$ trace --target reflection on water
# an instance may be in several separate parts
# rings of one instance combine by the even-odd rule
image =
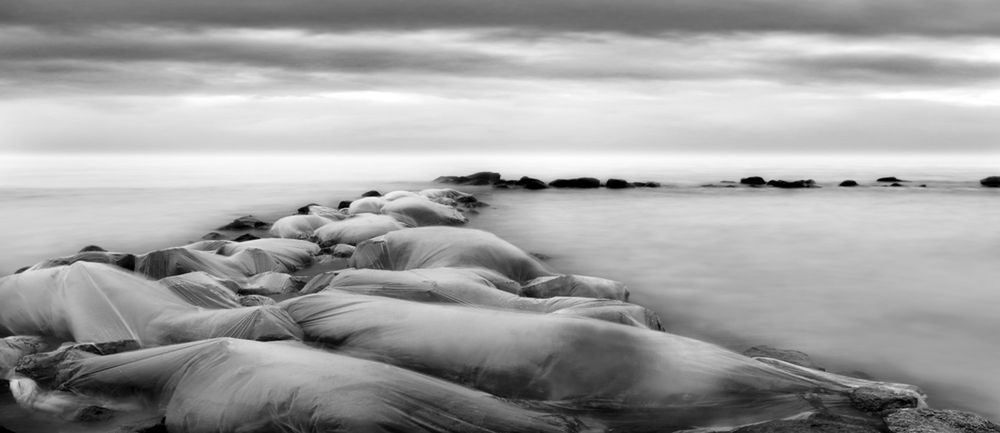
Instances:
[[[929,390],[931,406],[966,408],[1000,419],[1000,346],[992,334],[1000,322],[993,310],[1000,302],[996,281],[1000,280],[1000,191],[978,188],[977,179],[997,174],[997,158],[863,158],[577,157],[416,157],[359,156],[316,158],[124,158],[0,158],[0,199],[5,204],[0,220],[6,236],[0,248],[0,272],[5,274],[48,257],[69,254],[90,243],[114,250],[141,252],[194,239],[237,216],[249,213],[275,218],[311,201],[331,205],[370,189],[424,188],[435,176],[493,169],[511,178],[527,175],[549,180],[555,177],[589,175],[664,182],[665,188],[616,191],[501,191],[488,188],[468,188],[492,204],[471,222],[529,250],[552,256],[551,266],[562,271],[603,276],[624,281],[633,289],[633,300],[661,313],[670,331],[709,340],[737,349],[757,343],[808,351],[820,364],[839,371],[861,370],[881,379],[915,383]],[[783,179],[814,178],[826,187],[809,190],[699,188],[698,184],[753,175]],[[866,184],[881,176],[894,176],[928,184],[928,188],[836,188],[836,183],[849,177]]]

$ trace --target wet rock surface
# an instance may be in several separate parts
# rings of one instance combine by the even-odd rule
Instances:
[[[851,403],[853,407],[866,412],[880,412],[897,409],[917,407],[919,403],[915,395],[900,393],[888,388],[868,387],[860,387],[853,390],[850,395]]]
[[[888,415],[885,419],[889,431],[893,433],[1000,433],[1000,426],[993,422],[973,413],[954,410],[937,410],[925,408],[919,409],[903,409]]]
[[[790,420],[778,420],[742,427],[732,431],[732,433],[873,433],[880,432],[877,421],[857,419],[827,414],[814,414],[804,419]]]

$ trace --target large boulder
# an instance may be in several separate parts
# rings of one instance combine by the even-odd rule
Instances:
[[[844,180],[837,186],[844,187],[854,187],[859,186],[857,182],[853,180]]]
[[[889,430],[894,433],[1000,433],[1000,425],[999,425],[976,414],[954,410],[935,410],[926,408],[918,409],[902,409],[886,416],[885,421]]]
[[[581,178],[563,179],[558,179],[549,183],[549,186],[557,188],[580,188],[584,189],[595,188],[599,188],[601,185],[598,179],[590,177],[579,177]]]
[[[762,177],[756,176],[750,176],[752,177],[742,178],[740,181],[741,184],[753,186],[758,186],[765,185],[766,181]]]
[[[455,208],[437,203],[421,196],[405,197],[390,201],[382,206],[381,213],[392,217],[406,225],[414,227],[437,225],[459,225],[468,222],[467,218]]]
[[[980,185],[987,187],[1000,187],[1000,176],[990,176],[980,180]]]
[[[348,207],[348,213],[351,215],[355,215],[363,213],[379,214],[386,203],[386,199],[382,197],[364,197],[350,203]]]
[[[805,180],[788,181],[782,180],[768,180],[767,185],[774,187],[786,189],[811,188],[816,187],[815,183],[812,179]]]
[[[407,226],[389,215],[359,214],[344,220],[331,222],[315,230],[313,234],[322,247],[327,247],[342,243],[354,245],[366,240],[380,236],[393,231],[400,230]]]

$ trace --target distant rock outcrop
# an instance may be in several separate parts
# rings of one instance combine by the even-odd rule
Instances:
[[[492,185],[497,183],[501,180],[501,176],[499,173],[491,172],[479,172],[465,176],[442,176],[435,179],[435,182],[442,183],[447,183],[461,185]]]
[[[235,230],[258,229],[268,228],[269,224],[251,215],[247,215],[233,220],[233,221],[226,225],[217,229],[219,230]]]
[[[985,187],[1000,187],[1000,176],[990,176],[980,180],[980,184]]]
[[[590,177],[580,177],[582,178],[564,179],[558,179],[549,183],[549,186],[557,188],[599,188],[601,185],[598,179]]]
[[[745,185],[756,186],[765,185],[766,181],[762,177],[756,176],[749,177],[740,179],[740,183]]]
[[[878,182],[907,182],[909,181],[899,179],[893,176],[889,176],[891,177],[882,177],[877,179]]]
[[[534,190],[547,189],[548,185],[544,182],[538,179],[525,176],[523,176],[514,184],[529,190]]]
[[[838,185],[841,187],[854,187],[859,186],[857,182],[853,180],[844,180]]]
[[[635,187],[625,180],[621,179],[611,178],[606,181],[605,186],[610,189],[622,189]]]
[[[787,181],[783,180],[771,180],[767,182],[767,185],[779,188],[789,189],[806,188],[812,188],[816,186],[814,181],[811,178],[806,180]]]

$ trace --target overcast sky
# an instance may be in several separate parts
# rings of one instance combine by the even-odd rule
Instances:
[[[480,0],[212,0],[1,0],[0,5],[0,150],[11,152],[146,151],[178,152],[283,151],[528,151],[827,152],[996,152],[1000,147],[1000,7],[995,0]]]

